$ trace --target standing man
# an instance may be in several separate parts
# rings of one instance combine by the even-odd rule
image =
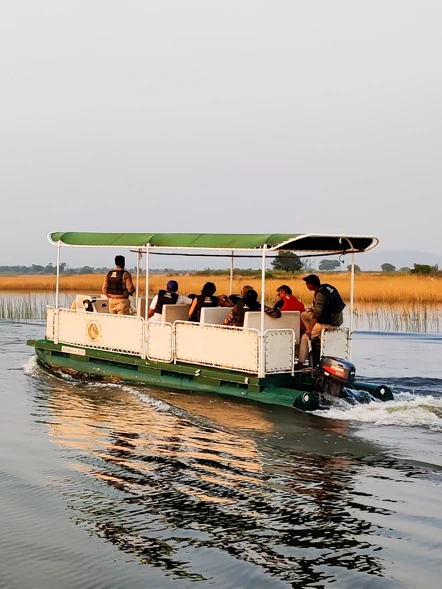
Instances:
[[[133,284],[132,278],[129,272],[125,270],[125,257],[118,254],[115,258],[115,269],[107,273],[104,281],[102,290],[109,300],[109,313],[114,314],[129,314],[130,307],[129,296],[135,292],[135,288]]]
[[[161,322],[162,318],[162,311],[164,304],[186,304],[190,306],[192,302],[191,298],[178,294],[178,283],[174,280],[169,280],[166,286],[166,290],[159,290],[158,294],[153,299],[149,308],[148,314],[148,318],[154,321]]]
[[[310,275],[302,279],[305,281],[307,289],[314,292],[313,307],[301,313],[301,319],[306,327],[305,334],[301,337],[299,356],[299,361],[302,365],[308,357],[309,352],[308,347],[308,341],[319,337],[323,329],[335,329],[343,324],[343,316],[342,312],[345,306],[336,288],[328,284],[321,284],[319,277],[316,275]]]

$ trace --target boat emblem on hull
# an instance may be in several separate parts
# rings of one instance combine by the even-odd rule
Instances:
[[[87,324],[86,331],[87,336],[91,342],[96,342],[101,336],[101,325],[96,320],[92,320]]]

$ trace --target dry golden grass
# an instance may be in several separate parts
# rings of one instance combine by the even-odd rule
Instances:
[[[408,275],[396,275],[366,274],[362,273],[355,276],[355,302],[359,304],[381,303],[386,304],[401,303],[405,304],[424,303],[442,304],[442,277],[420,277]],[[22,275],[13,277],[9,276],[0,276],[0,291],[17,292],[55,292],[55,276],[36,276]],[[181,294],[199,293],[204,282],[211,281],[217,285],[217,294],[229,294],[229,276],[187,275],[174,276],[179,282]],[[97,293],[101,292],[104,275],[71,275],[60,277],[60,292]],[[271,303],[276,301],[276,288],[283,283],[290,285],[295,295],[306,303],[310,303],[313,295],[306,288],[301,276],[287,276],[282,278],[270,278],[266,280],[266,302]],[[320,274],[322,282],[328,282],[337,287],[344,299],[348,301],[350,296],[350,281],[348,273],[330,274]],[[154,294],[167,283],[171,276],[165,275],[151,275],[149,282],[149,294]],[[258,276],[256,278],[235,276],[233,292],[239,292],[242,285],[249,284],[260,291],[260,280]],[[140,281],[140,288],[142,294],[146,285],[143,276]]]

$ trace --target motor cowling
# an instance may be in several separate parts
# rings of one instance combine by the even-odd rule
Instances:
[[[335,357],[326,356],[320,359],[319,365],[316,369],[316,378],[315,389],[320,392],[324,392],[337,397],[341,396],[342,389],[348,385],[350,388],[355,379],[355,366],[347,360]]]
[[[337,383],[345,385],[354,381],[355,379],[355,366],[347,360],[334,357],[324,357],[320,359],[319,368],[319,372],[324,376]]]

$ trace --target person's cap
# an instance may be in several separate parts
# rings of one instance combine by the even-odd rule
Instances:
[[[303,279],[307,284],[311,284],[315,286],[320,286],[320,280],[318,276],[316,275],[309,275],[303,278]]]
[[[168,291],[176,292],[178,289],[178,283],[174,280],[169,280],[166,286]]]

